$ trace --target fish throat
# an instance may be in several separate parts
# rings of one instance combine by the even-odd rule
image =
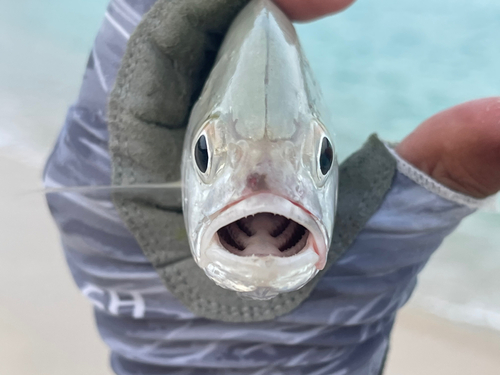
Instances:
[[[287,257],[295,255],[305,248],[310,234],[306,228],[293,220],[277,214],[269,213],[259,213],[239,219],[221,228],[216,232],[221,246],[231,253],[241,256],[267,256],[271,255],[281,257]]]

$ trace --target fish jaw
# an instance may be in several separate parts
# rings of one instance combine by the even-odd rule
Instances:
[[[238,292],[242,295],[254,299],[267,299],[272,298],[281,293],[288,292],[299,289],[314,277],[325,265],[329,240],[327,236],[327,232],[320,222],[300,206],[284,198],[271,193],[258,193],[231,205],[212,217],[209,224],[205,226],[200,236],[200,258],[198,264],[212,280],[220,286]],[[265,251],[258,254],[238,255],[236,251],[229,251],[219,233],[221,229],[246,217],[262,214],[279,215],[303,227],[307,232],[307,239],[301,248],[290,255],[286,255],[286,251],[281,255]]]

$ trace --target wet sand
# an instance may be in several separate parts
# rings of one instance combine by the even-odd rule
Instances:
[[[93,322],[91,307],[75,286],[64,260],[55,226],[49,216],[43,195],[34,191],[41,186],[40,169],[27,166],[7,156],[9,150],[0,150],[0,228],[0,318],[0,373],[8,375],[89,375],[110,375],[107,349],[100,339]],[[500,371],[500,334],[466,325],[455,324],[413,308],[404,308],[398,319],[393,337],[386,375],[477,375],[498,375]]]
[[[496,375],[500,374],[500,333],[464,324],[457,324],[415,308],[407,307],[402,309],[397,319],[391,342],[391,348],[385,375]]]

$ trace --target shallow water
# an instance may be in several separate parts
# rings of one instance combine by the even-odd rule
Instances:
[[[498,37],[500,33],[500,3],[496,0],[420,0],[384,0],[372,1],[360,0],[351,9],[339,15],[310,24],[297,26],[304,48],[318,77],[335,124],[337,143],[341,160],[360,146],[370,133],[376,132],[385,139],[393,141],[400,140],[426,118],[441,110],[465,101],[481,97],[500,95],[500,85]],[[0,63],[0,147],[21,150],[19,156],[39,165],[49,150],[64,119],[66,109],[75,98],[91,44],[103,16],[107,0],[25,0],[9,1],[3,0],[0,16],[0,50],[4,51]],[[423,273],[418,290],[411,302],[448,318],[500,329],[500,215],[478,213],[464,221],[457,231],[447,239]]]

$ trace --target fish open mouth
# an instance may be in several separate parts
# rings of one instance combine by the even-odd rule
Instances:
[[[320,223],[306,210],[285,198],[269,193],[259,193],[229,206],[214,216],[201,237],[200,252],[202,266],[207,263],[203,260],[206,251],[217,248],[233,256],[238,256],[233,260],[241,263],[245,258],[288,259],[294,258],[308,250],[317,254],[318,260],[316,266],[320,271],[326,263],[327,243],[326,231]]]
[[[217,234],[221,245],[228,251],[236,255],[243,256],[266,256],[271,255],[279,257],[288,257],[298,254],[306,246],[310,233],[305,227],[293,220],[281,215],[272,213],[265,212],[252,215],[242,218],[227,225],[218,230]]]

